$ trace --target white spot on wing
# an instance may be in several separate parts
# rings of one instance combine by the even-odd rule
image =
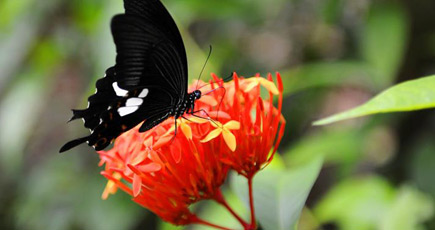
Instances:
[[[117,96],[121,96],[122,97],[127,95],[128,91],[120,88],[117,82],[114,82],[112,85],[113,88]]]
[[[139,98],[130,98],[126,101],[126,105],[127,107],[132,106],[138,106],[142,105],[143,101],[143,99]]]
[[[118,112],[121,117],[128,115],[135,112],[140,107],[136,106],[132,106],[130,107],[122,107],[118,108]]]
[[[146,87],[145,89],[142,90],[138,97],[143,98],[144,98],[148,95],[149,91]]]

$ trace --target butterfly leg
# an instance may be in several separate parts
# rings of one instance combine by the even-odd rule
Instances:
[[[217,111],[218,111],[217,115],[216,120],[218,120],[219,114],[219,110],[224,98],[226,94],[226,89],[222,86],[220,86],[216,88],[212,90],[211,90],[203,95],[207,95],[219,89],[223,89],[224,91],[223,95],[222,96],[218,105]]]
[[[211,118],[207,112],[203,109],[200,109],[196,111],[191,110],[193,111],[188,113],[190,114],[190,115],[204,119],[212,120],[211,119]],[[198,113],[200,112],[202,112],[208,117],[202,117],[194,114]]]
[[[177,133],[177,128],[178,130],[177,125],[177,119],[174,119],[174,127],[175,125],[174,134],[174,139]]]
[[[217,127],[218,125],[204,110],[199,110],[194,112],[195,114],[195,112],[199,112],[201,111],[205,113],[206,113],[206,115],[209,117],[202,117],[192,113],[189,114],[191,115],[198,118],[204,119],[210,121],[216,125]],[[187,118],[183,116],[181,117],[185,119],[188,121],[192,122],[194,121],[192,121]]]
[[[170,143],[173,144],[171,143],[175,140],[177,133],[177,119],[174,119],[174,126],[175,124],[174,134],[172,138],[171,139]]]
[[[222,103],[227,91],[226,90],[225,88],[221,86],[224,91],[224,92],[218,105],[217,111],[218,111],[217,113],[216,120],[218,120],[219,116],[220,107]]]
[[[208,113],[203,109],[199,109],[201,110],[194,111],[190,113],[188,113],[195,117],[208,120],[215,124],[217,126],[219,126],[214,119],[212,119]],[[201,112],[206,113],[204,114],[208,117],[202,117],[195,114],[195,113],[199,113],[197,112]]]
[[[182,118],[190,122],[194,122],[190,120],[186,117],[184,116],[182,116],[182,117]]]

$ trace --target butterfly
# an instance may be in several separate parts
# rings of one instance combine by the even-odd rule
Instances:
[[[188,75],[186,51],[179,31],[172,17],[159,0],[124,0],[125,13],[114,16],[111,23],[111,29],[117,53],[115,65],[107,69],[105,76],[96,82],[96,93],[88,97],[88,107],[83,110],[73,110],[73,115],[70,120],[80,119],[84,120],[84,126],[90,130],[91,134],[68,142],[59,151],[64,152],[85,142],[90,146],[94,147],[97,151],[106,148],[116,137],[143,122],[138,131],[145,132],[172,116],[178,118],[187,113],[194,114],[195,101],[202,97],[201,91],[197,89],[190,93],[187,93]]]

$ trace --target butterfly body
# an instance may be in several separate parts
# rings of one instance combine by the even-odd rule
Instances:
[[[172,110],[170,115],[173,115],[175,118],[176,119],[182,116],[183,114],[188,113],[193,113],[194,111],[195,101],[201,98],[201,91],[197,90],[196,90],[191,93],[188,94],[187,97]]]
[[[96,92],[88,98],[88,107],[83,110],[73,110],[73,116],[71,120],[80,119],[84,120],[84,126],[90,130],[91,134],[87,136],[70,141],[61,148],[61,153],[85,142],[97,150],[101,150],[107,147],[118,136],[143,122],[139,130],[143,132],[148,130],[170,117],[179,118],[185,114],[194,112],[195,101],[201,97],[201,91],[197,90],[187,93],[187,60],[183,41],[176,25],[169,13],[159,0],[124,0],[125,13],[113,17],[111,25],[112,33],[117,53],[115,65],[106,70],[106,76],[96,81]]]

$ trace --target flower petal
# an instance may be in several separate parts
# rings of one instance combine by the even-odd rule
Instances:
[[[116,193],[117,187],[115,183],[111,180],[110,179],[107,183],[102,195],[102,199],[105,200],[107,199],[110,194],[112,194]]]
[[[149,137],[145,139],[143,143],[145,146],[152,146],[153,142],[153,138],[151,137]]]
[[[236,130],[240,129],[240,123],[237,121],[232,120],[228,122],[223,126],[227,129],[232,130]]]
[[[187,117],[189,121],[192,121],[190,122],[201,124],[209,122],[210,121],[206,118],[201,118],[193,116],[188,116],[190,117]]]
[[[223,125],[219,122],[218,121],[217,121],[210,122],[211,125],[216,128],[222,129]]]
[[[117,188],[119,188],[127,193],[131,196],[133,196],[133,194],[130,187],[121,182],[120,179],[117,179],[113,176],[116,176],[117,173],[112,174],[107,172],[108,171],[102,171],[100,174],[104,176],[107,179],[114,182],[116,184]]]
[[[192,131],[189,125],[188,125],[184,122],[180,122],[180,128],[183,133],[186,137],[187,139],[191,140],[192,138]]]
[[[161,170],[161,168],[162,168],[160,164],[152,162],[153,163],[151,163],[144,165],[136,166],[136,168],[138,168],[141,172],[145,173],[149,173],[154,172]]]
[[[160,136],[166,136],[173,135],[173,134],[175,130],[175,125],[172,125],[165,133]]]
[[[134,197],[136,197],[140,194],[142,185],[142,181],[140,176],[136,174],[134,174],[133,181],[133,193]]]
[[[217,137],[222,133],[222,129],[220,128],[216,128],[218,129],[213,130],[202,140],[200,141],[203,143],[207,142]]]
[[[197,100],[211,106],[216,106],[218,104],[217,100],[213,97],[209,95],[202,95],[200,99]]]
[[[152,147],[155,151],[156,150],[160,148],[164,145],[170,142],[173,137],[174,133],[172,136],[166,135],[159,138],[158,139],[154,144]]]
[[[217,118],[217,116],[220,120],[221,118],[223,119],[231,119],[231,116],[227,113],[223,111],[212,111],[208,112],[210,116],[210,117],[215,118]]]
[[[182,149],[181,145],[177,142],[173,142],[169,147],[169,151],[171,154],[172,158],[177,164],[180,163],[180,162],[182,158]]]
[[[279,91],[275,84],[271,81],[268,80],[264,78],[260,78],[260,84],[267,89],[267,90],[275,95],[279,95]]]
[[[234,152],[236,149],[236,147],[237,145],[235,136],[229,131],[224,131],[223,134],[224,139],[227,145],[230,149],[230,150]]]
[[[259,81],[256,79],[254,80],[253,80],[250,82],[249,82],[247,86],[245,86],[244,92],[248,92],[250,91],[254,88],[259,85]]]
[[[144,161],[148,156],[148,154],[139,150],[136,150],[138,151],[134,151],[137,153],[135,157],[130,161],[130,164],[135,165],[137,165]],[[136,145],[138,149],[142,146],[139,145]]]

